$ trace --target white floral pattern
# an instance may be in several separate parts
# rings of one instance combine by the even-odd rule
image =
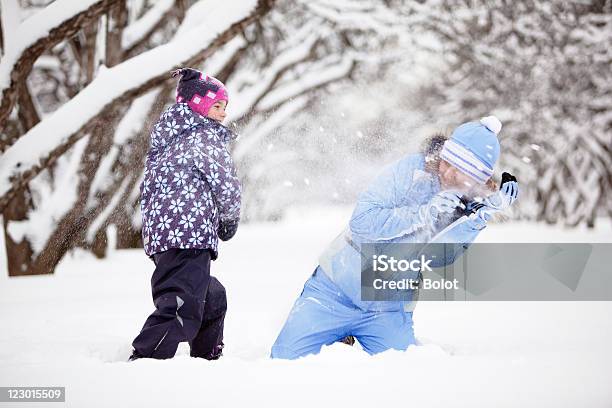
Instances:
[[[182,213],[185,202],[180,199],[182,198],[179,197],[175,199],[172,199],[169,208],[172,212],[174,214],[178,213]]]
[[[175,230],[170,230],[168,234],[168,240],[174,245],[180,244],[181,242],[181,237],[185,234],[177,228],[173,229]]]
[[[181,215],[181,219],[179,223],[179,224],[183,226],[184,229],[193,229],[195,218],[195,217],[190,214],[183,214],[185,215]]]

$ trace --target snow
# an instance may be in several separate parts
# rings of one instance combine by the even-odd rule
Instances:
[[[387,35],[397,33],[399,29],[397,22],[397,16],[386,8],[381,6],[376,7],[368,6],[362,7],[353,5],[352,7],[346,2],[335,10],[332,7],[327,7],[315,2],[307,2],[306,5],[313,13],[331,21],[341,28],[346,27],[358,27]]]
[[[125,178],[122,182],[118,190],[114,195],[109,204],[104,209],[94,220],[90,226],[87,232],[86,237],[87,242],[91,243],[93,240],[97,232],[112,213],[115,209],[119,203],[130,181],[130,178]]]
[[[391,351],[372,357],[355,347],[335,343],[318,354],[295,361],[269,360],[269,350],[305,280],[312,272],[319,253],[344,225],[352,209],[311,207],[292,209],[283,223],[242,225],[236,237],[221,247],[220,259],[213,264],[213,272],[227,288],[229,306],[225,332],[226,352],[220,361],[210,362],[190,358],[183,344],[174,359],[163,361],[141,360],[127,364],[131,342],[152,309],[149,288],[153,265],[141,250],[118,250],[102,261],[77,250],[64,259],[54,275],[0,279],[0,385],[66,385],[67,406],[107,407],[111,406],[184,407],[288,406],[295,407],[331,406],[504,407],[609,407],[612,403],[610,377],[612,325],[608,324],[612,302],[420,302],[415,311],[415,332],[422,345],[403,352]],[[481,242],[522,240],[572,242],[612,242],[612,222],[603,218],[595,231],[575,230],[517,222],[490,227],[481,234]]]
[[[89,139],[89,135],[77,142],[68,153],[60,157],[54,170],[54,177],[52,182],[49,181],[49,172],[45,171],[41,173],[31,181],[30,188],[33,193],[35,207],[27,213],[27,219],[20,221],[11,221],[8,225],[8,231],[14,241],[19,243],[25,236],[30,243],[35,254],[39,253],[44,249],[51,234],[55,231],[56,225],[73,206],[78,198],[79,175],[77,171]]]
[[[142,15],[143,11],[145,8],[145,4],[146,0],[134,0],[127,2],[127,6],[129,15],[129,20],[132,21],[136,20],[136,19]]]
[[[16,31],[21,19],[21,12],[19,4],[17,0],[0,0],[0,10],[2,11],[0,14],[2,34],[4,44],[9,44],[14,41],[13,34]]]
[[[121,148],[141,131],[142,124],[146,119],[147,115],[159,94],[160,89],[154,89],[135,99],[126,113],[118,124],[113,139],[113,144],[107,154],[103,157],[94,177],[87,199],[89,209],[96,205],[94,198],[96,193],[103,190],[111,185],[113,181],[112,167],[121,151]]]
[[[297,114],[300,110],[304,108],[308,101],[306,97],[302,96],[287,102],[271,113],[262,123],[257,123],[254,127],[249,127],[242,132],[249,135],[247,138],[241,139],[241,143],[238,143],[233,153],[234,160],[238,161],[252,152],[255,147],[269,134],[278,128],[289,119],[292,115]],[[268,145],[268,151],[272,150],[273,146]]]
[[[159,95],[159,89],[154,89],[135,99],[128,110],[119,123],[115,132],[113,142],[116,145],[124,144],[142,130],[141,124],[146,120],[147,115],[151,109]]]
[[[226,44],[220,49],[204,61],[202,71],[212,76],[216,77],[218,74],[229,61],[231,58],[238,50],[246,45],[246,40],[241,36],[235,37]]]
[[[257,108],[257,103],[274,84],[278,79],[278,75],[287,69],[300,62],[308,58],[312,48],[318,38],[317,34],[313,34],[313,23],[308,23],[295,33],[295,41],[298,45],[290,47],[286,50],[281,51],[268,66],[265,72],[261,73],[260,77],[247,88],[242,91],[240,81],[233,81],[227,84],[229,95],[236,95],[232,99],[231,108],[226,119],[228,123],[236,120],[244,116],[253,108]]]
[[[193,42],[203,44],[208,43],[207,39],[212,33],[214,38],[220,31],[218,27],[223,25],[223,29],[227,28],[232,24],[248,16],[254,9],[257,4],[257,0],[249,0],[237,2],[222,2],[215,0],[199,0],[192,5],[187,11],[184,19],[172,40],[181,40],[184,42]]]
[[[269,109],[293,97],[298,96],[306,90],[315,88],[322,85],[345,77],[349,72],[353,64],[353,59],[350,57],[346,57],[339,60],[334,60],[328,67],[304,74],[295,80],[289,81],[270,92],[260,101],[260,109],[264,110]]]
[[[182,26],[174,39],[165,44],[143,53],[111,68],[100,70],[94,81],[68,102],[63,105],[47,118],[39,123],[19,139],[4,153],[0,168],[0,195],[4,195],[11,187],[10,177],[19,174],[35,165],[55,148],[65,143],[70,135],[74,133],[94,117],[109,103],[129,90],[137,88],[153,78],[165,72],[169,72],[181,61],[186,61],[200,52],[222,32],[235,22],[247,17],[257,4],[256,0],[248,0],[226,8],[216,6],[214,18],[209,14],[207,20],[202,20],[194,27]],[[181,37],[188,34],[199,41],[184,41]],[[58,1],[47,7],[54,9],[54,5],[64,2]],[[0,81],[2,72],[0,67]],[[213,2],[202,2],[208,4]]]

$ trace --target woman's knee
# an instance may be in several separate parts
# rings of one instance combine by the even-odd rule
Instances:
[[[416,344],[413,328],[411,313],[397,312],[384,312],[382,313],[377,313],[375,318],[369,317],[361,324],[358,331],[355,335],[363,347],[365,351],[371,354],[376,354],[390,349],[401,350],[405,350],[411,345]]]

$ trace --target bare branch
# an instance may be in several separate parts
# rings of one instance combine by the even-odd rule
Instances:
[[[29,131],[32,128],[38,123],[40,122],[40,118],[36,108],[33,102],[30,92],[26,81],[20,85],[19,96],[19,103],[18,114],[19,120],[25,132]]]
[[[126,0],[124,0],[112,7],[108,14],[108,17],[106,23],[106,35],[105,66],[110,67],[116,65],[123,60],[123,51],[121,45],[121,39],[128,20],[128,15],[126,5]]]

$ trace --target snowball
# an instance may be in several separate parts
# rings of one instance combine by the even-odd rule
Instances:
[[[500,121],[494,116],[488,116],[480,119],[480,123],[486,127],[491,131],[497,135],[501,131],[502,125]]]

